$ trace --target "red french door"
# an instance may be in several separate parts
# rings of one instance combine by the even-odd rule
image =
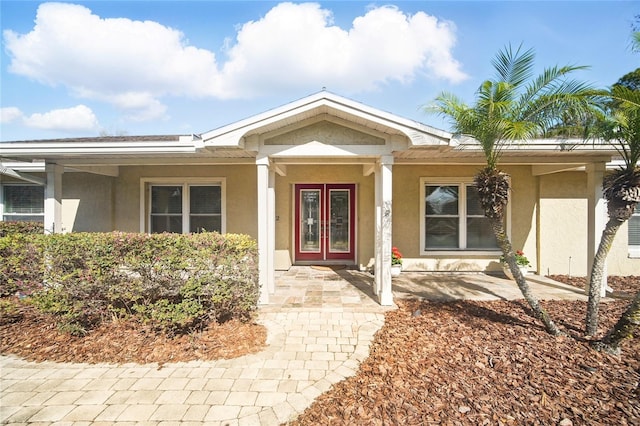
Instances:
[[[338,260],[353,261],[355,257],[355,184],[296,184],[295,189],[295,247],[296,261],[333,261]]]

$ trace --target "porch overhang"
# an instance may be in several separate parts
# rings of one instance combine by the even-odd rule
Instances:
[[[346,98],[341,97],[329,92],[323,91],[302,99],[243,120],[202,134],[201,136],[205,147],[221,147],[240,148],[248,150],[256,150],[259,139],[255,136],[274,133],[281,129],[294,127],[300,123],[312,120],[325,120],[341,122],[380,134],[387,135],[389,140],[399,137],[407,141],[409,146],[449,146],[451,134],[447,132],[367,106]]]

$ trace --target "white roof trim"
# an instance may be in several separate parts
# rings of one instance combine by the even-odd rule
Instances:
[[[298,115],[303,116],[305,112],[317,109],[323,114],[322,107],[333,109],[389,128],[406,135],[414,146],[449,145],[450,133],[370,107],[355,101],[334,94],[325,90],[293,102],[202,134],[202,138],[206,146],[225,147],[243,147],[243,138],[250,133],[278,122],[285,121]]]
[[[196,144],[192,142],[187,143],[180,141],[173,142],[137,141],[109,142],[90,142],[84,141],[80,142],[74,141],[70,142],[66,141],[44,142],[35,141],[31,142],[4,142],[0,144],[0,156],[13,157],[20,157],[24,156],[34,158],[45,158],[51,155],[61,155],[59,156],[71,155],[120,154],[159,154],[182,153],[192,153],[196,152]]]
[[[538,151],[586,152],[598,152],[608,154],[614,154],[617,152],[613,146],[603,140],[587,141],[577,138],[567,139],[555,138],[553,139],[541,139],[517,140],[506,142],[502,147],[503,152],[525,151],[529,152]],[[452,138],[452,145],[456,151],[481,151],[480,143],[475,139],[469,136],[463,135],[457,135]]]

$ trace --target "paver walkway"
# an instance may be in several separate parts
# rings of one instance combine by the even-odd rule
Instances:
[[[361,361],[368,356],[370,344],[376,331],[383,325],[385,308],[378,305],[371,291],[371,276],[354,271],[339,271],[295,267],[277,277],[274,304],[259,308],[259,319],[268,329],[268,348],[262,352],[230,360],[182,363],[139,365],[44,363],[27,362],[12,356],[0,356],[0,423],[11,425],[35,424],[42,425],[107,425],[118,424],[173,425],[278,425],[298,415],[333,384],[355,374]],[[403,273],[402,277],[394,280],[394,292],[398,298],[410,294],[430,298],[517,298],[513,283],[479,274],[432,275]],[[538,283],[538,291],[545,291],[552,298],[581,298],[581,293],[551,281]]]

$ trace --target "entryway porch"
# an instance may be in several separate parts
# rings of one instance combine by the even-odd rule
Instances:
[[[374,277],[371,273],[345,267],[317,266],[293,266],[287,271],[277,271],[275,278],[275,292],[270,297],[269,305],[262,305],[260,309],[279,308],[316,308],[357,311],[362,312],[381,312],[393,308],[380,305],[373,291]],[[508,300],[521,299],[522,295],[515,282],[503,277],[471,272],[403,272],[401,276],[393,279],[392,286],[394,300],[409,298],[416,298],[435,301],[463,300]],[[555,281],[539,275],[529,275],[527,279],[533,293],[541,300],[586,300],[586,296],[581,289]]]

